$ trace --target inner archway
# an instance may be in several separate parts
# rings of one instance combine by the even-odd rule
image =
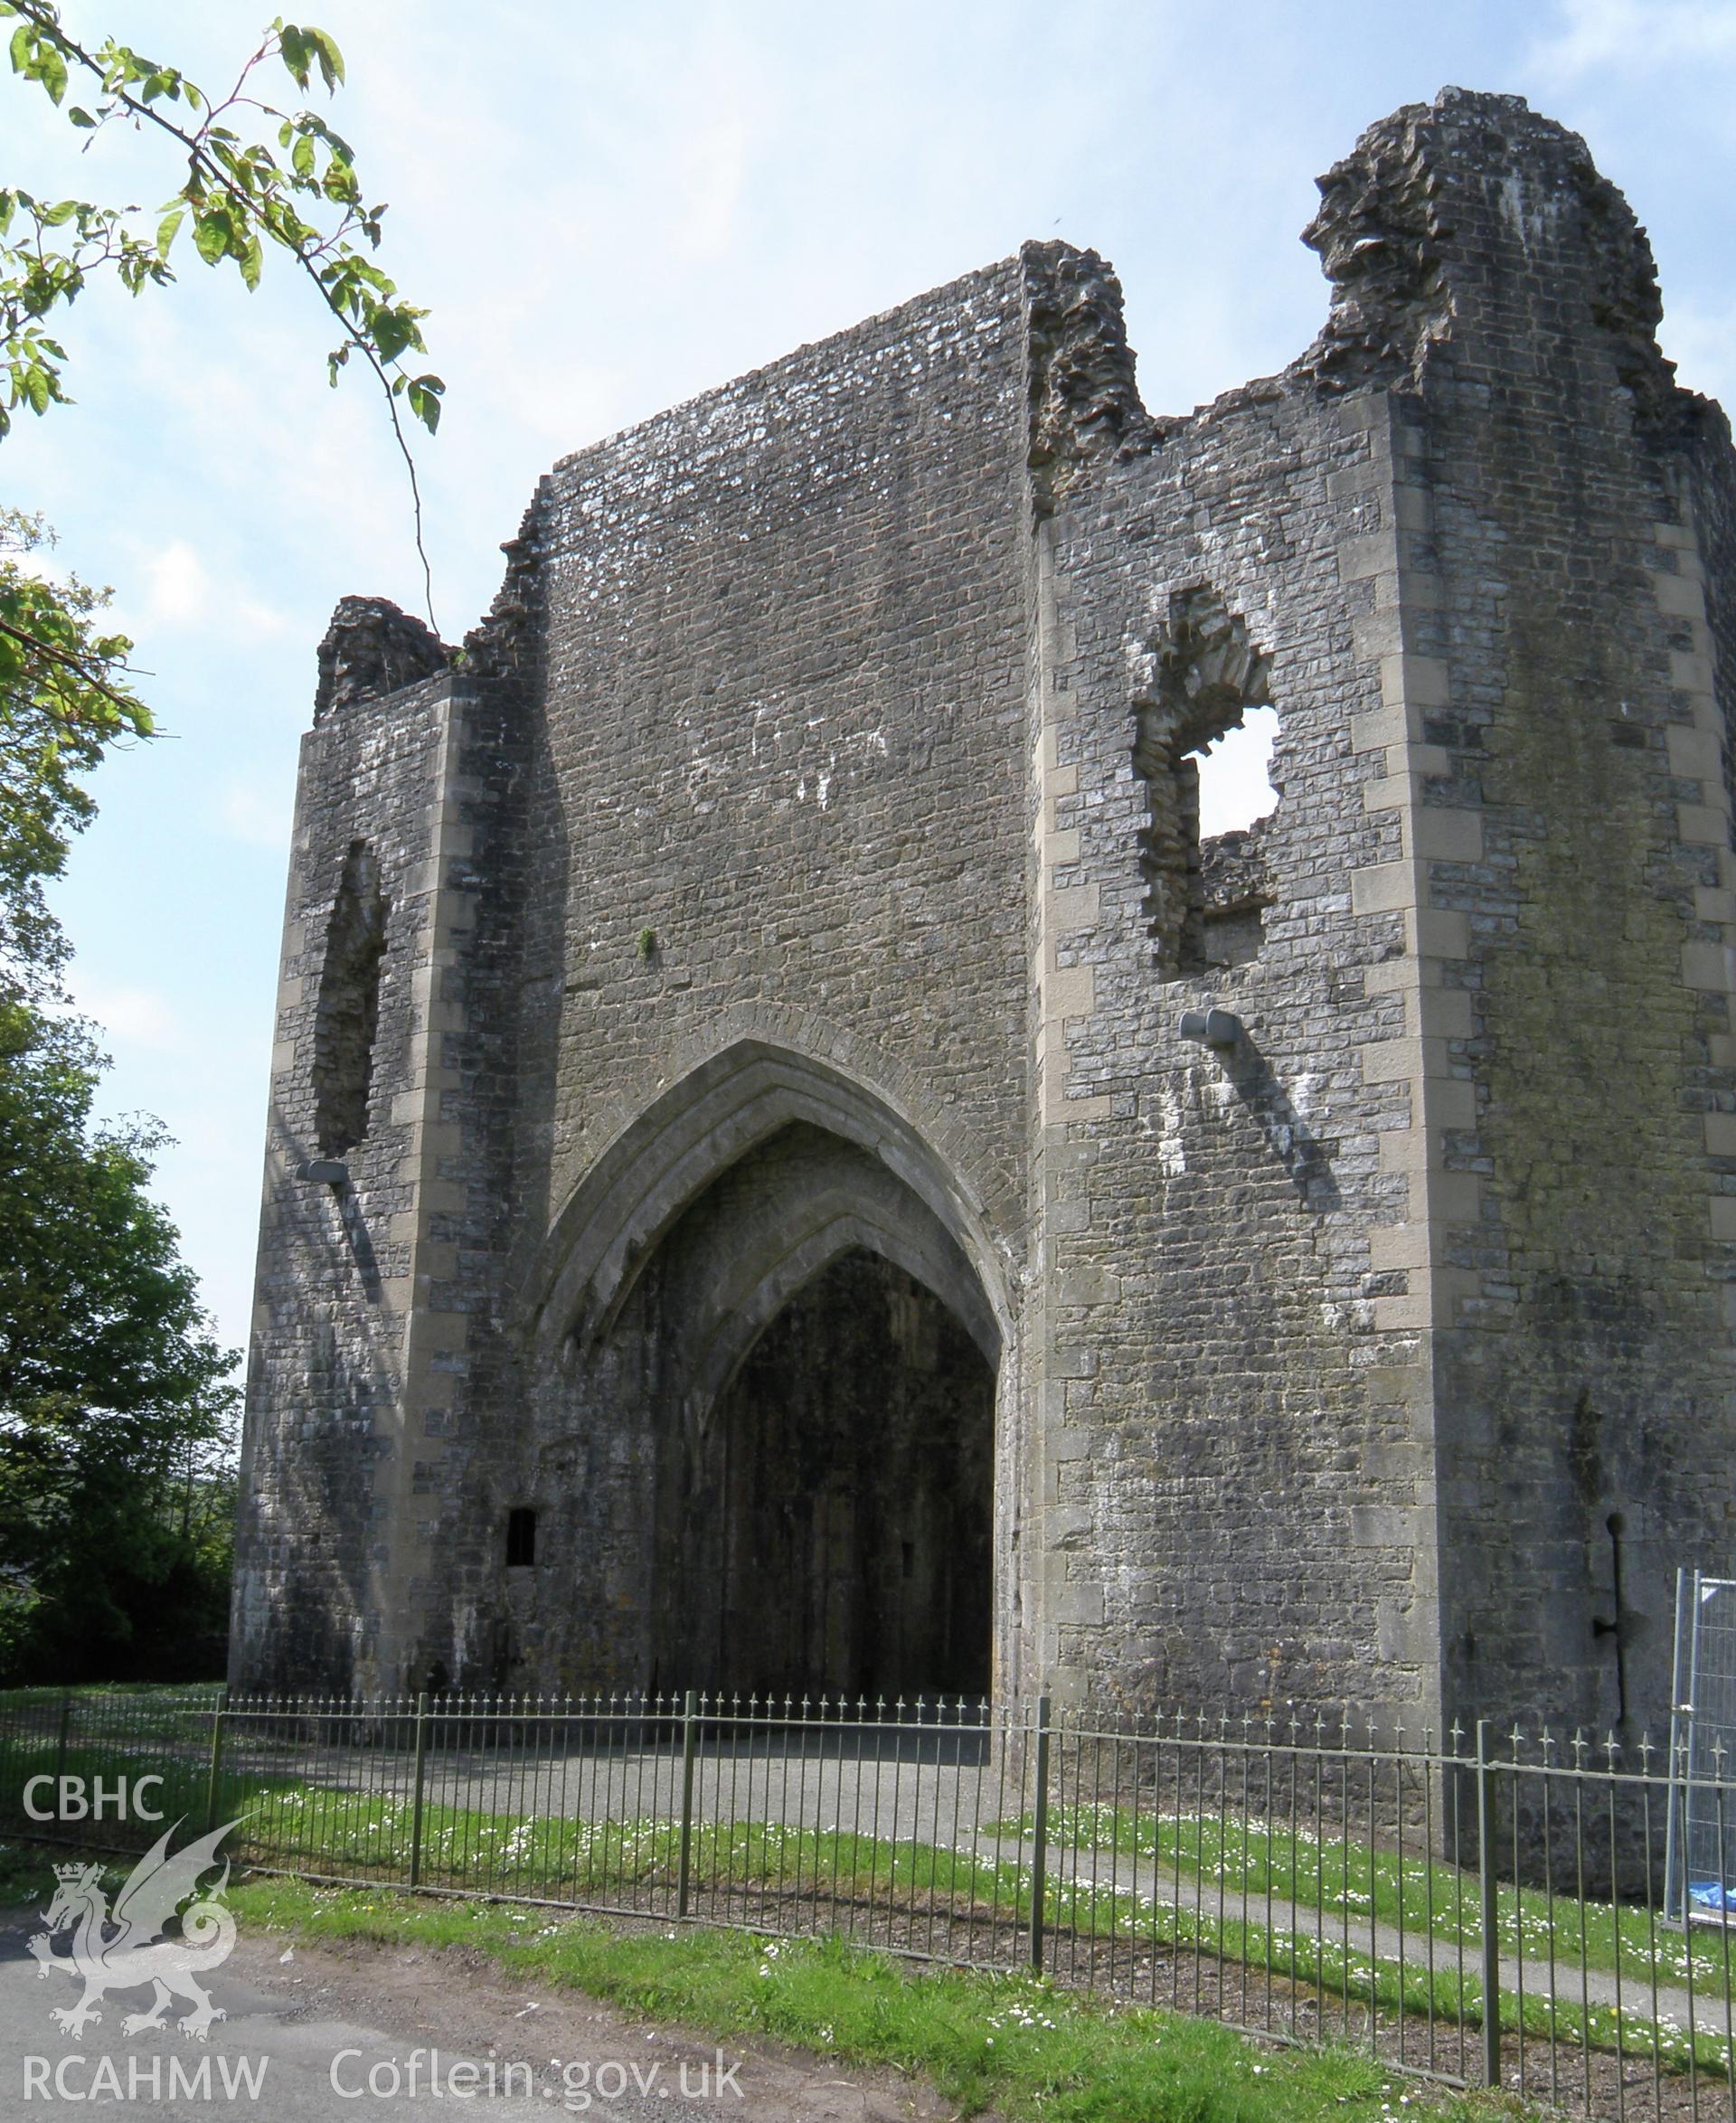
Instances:
[[[989,1674],[995,1373],[968,1331],[933,1291],[879,1253],[850,1248],[790,1297],[749,1351],[721,1394],[660,1516],[665,1551],[658,1666],[668,1671],[675,1658],[728,1693],[802,1696],[821,1688],[851,1696],[986,1694]]]
[[[560,1638],[568,1671],[657,1693],[692,1688],[747,1698],[987,1694],[1005,1617],[996,1597],[1006,1535],[995,1496],[1005,1474],[1011,1316],[1001,1261],[976,1200],[951,1161],[892,1104],[828,1062],[744,1041],[693,1069],[615,1137],[560,1213],[531,1288],[552,1399],[537,1481],[550,1492],[551,1536],[533,1628]]]

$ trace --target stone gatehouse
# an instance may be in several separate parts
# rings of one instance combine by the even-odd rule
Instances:
[[[1045,241],[562,461],[538,487],[491,614],[457,652],[378,600],[345,599],[324,644],[294,825],[249,1401],[232,1671],[240,1684],[1035,1691],[1109,1704],[1347,1701],[1430,1722],[1521,1711],[1659,1730],[1674,1565],[1726,1560],[1731,1544],[1736,1175],[1729,684],[1736,665],[1736,475],[1724,417],[1673,382],[1646,237],[1578,139],[1514,99],[1449,91],[1375,125],[1326,178],[1310,230],[1332,292],[1321,335],[1287,371],[1174,420],[1141,404],[1112,270],[1095,254]],[[1253,708],[1276,710],[1275,809],[1246,834],[1202,839],[1200,759]]]

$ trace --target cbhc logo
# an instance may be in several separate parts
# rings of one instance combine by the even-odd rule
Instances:
[[[23,1789],[25,1814],[34,1821],[101,1821],[111,1807],[116,1818],[156,1822],[165,1816],[144,1802],[147,1787],[160,1787],[165,1779],[153,1773],[130,1780],[123,1775],[109,1785],[99,1776],[88,1781],[83,1776],[41,1774],[29,1779]],[[44,1809],[36,1805],[35,1795],[45,1786],[55,1791],[56,1803]]]

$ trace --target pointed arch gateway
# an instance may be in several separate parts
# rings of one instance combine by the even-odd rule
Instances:
[[[609,1533],[615,1567],[588,1592],[615,1620],[586,1618],[603,1664],[656,1686],[768,1692],[986,1691],[991,1676],[997,1383],[1011,1334],[1006,1288],[980,1205],[905,1109],[833,1062],[758,1041],[741,1041],[693,1069],[622,1130],[575,1192],[552,1230],[535,1292],[535,1340],[563,1382],[571,1429],[614,1443],[602,1480],[605,1514],[635,1522],[643,1537],[632,1554]]]

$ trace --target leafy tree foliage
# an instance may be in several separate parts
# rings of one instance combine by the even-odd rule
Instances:
[[[130,690],[125,660],[132,644],[124,637],[103,631],[100,616],[107,595],[70,576],[56,582],[35,571],[35,556],[52,540],[39,520],[0,507],[0,1052],[28,1037],[28,1019],[18,1016],[20,1007],[54,995],[68,947],[42,897],[43,883],[62,873],[71,836],[93,816],[95,806],[82,782],[111,745],[152,731],[150,712]]]
[[[215,1344],[171,1223],[146,1191],[158,1137],[150,1129],[102,1129],[91,1118],[99,1059],[77,1027],[35,1017],[28,1042],[0,1057],[0,1672],[11,1679],[161,1669],[165,1654],[200,1637],[221,1643],[227,1571],[222,1529],[204,1506],[221,1491],[237,1394],[225,1382],[233,1356]]]
[[[215,101],[177,68],[110,39],[89,44],[66,30],[54,0],[0,0],[0,24],[14,23],[7,52],[14,75],[38,85],[74,128],[91,136],[119,123],[161,137],[180,185],[148,215],[133,207],[0,187],[0,439],[21,407],[39,415],[65,401],[66,350],[54,322],[96,278],[109,274],[135,295],[174,281],[171,254],[183,230],[205,265],[232,263],[248,289],[258,286],[268,253],[286,255],[341,334],[327,360],[333,383],[354,357],[376,380],[409,474],[420,552],[420,505],[399,404],[432,431],[438,427],[443,382],[408,361],[425,351],[420,310],[374,261],[385,207],[365,203],[351,147],[316,111],[278,109],[259,92],[278,67],[303,91],[317,74],[328,93],[344,80],[343,55],[326,31],[274,20],[225,94]],[[66,951],[42,901],[41,882],[61,873],[69,838],[94,812],[80,780],[115,743],[149,735],[153,726],[126,660],[133,644],[99,625],[107,593],[43,571],[35,560],[48,535],[40,523],[0,508],[0,1004],[51,987]]]
[[[378,383],[410,480],[419,551],[428,578],[415,467],[399,416],[399,401],[432,432],[438,426],[444,384],[436,374],[413,370],[405,357],[424,353],[422,316],[374,260],[386,207],[364,203],[351,147],[316,111],[283,109],[261,98],[259,76],[278,62],[297,89],[309,90],[316,71],[329,93],[344,80],[344,59],[324,30],[274,20],[226,95],[214,100],[179,70],[111,39],[88,45],[65,30],[53,0],[0,0],[0,22],[15,21],[8,52],[14,74],[38,84],[75,128],[92,134],[119,121],[158,134],[186,174],[177,191],[154,213],[80,199],[42,200],[16,187],[0,189],[0,354],[6,399],[0,406],[0,436],[21,406],[39,415],[64,399],[65,349],[49,325],[96,277],[108,272],[134,295],[172,282],[171,251],[184,227],[206,266],[232,262],[249,290],[258,287],[269,250],[287,254],[341,333],[327,359],[332,383],[354,356]],[[73,87],[89,100],[66,100]]]
[[[171,1224],[147,1192],[157,1131],[96,1126],[91,1109],[102,1063],[87,1033],[56,1011],[67,948],[42,894],[94,808],[85,780],[108,752],[154,729],[127,661],[132,643],[102,624],[107,595],[45,564],[51,536],[39,521],[0,507],[0,1679],[176,1676],[221,1667],[233,1492],[234,1354],[217,1347]],[[250,291],[273,254],[285,258],[338,329],[328,375],[359,366],[376,382],[407,470],[425,577],[420,498],[401,409],[432,432],[439,419],[442,382],[420,368],[422,316],[375,262],[384,207],[366,203],[349,145],[315,111],[277,107],[261,93],[268,79],[332,92],[344,80],[343,56],[325,31],[275,20],[223,95],[213,99],[176,68],[115,41],[84,42],[67,30],[52,0],[0,0],[11,67],[88,137],[119,124],[161,139],[171,194],[154,209],[0,187],[0,439],[21,410],[41,416],[67,400],[62,316],[94,281],[108,276],[136,296],[173,282],[172,255],[233,268]]]

